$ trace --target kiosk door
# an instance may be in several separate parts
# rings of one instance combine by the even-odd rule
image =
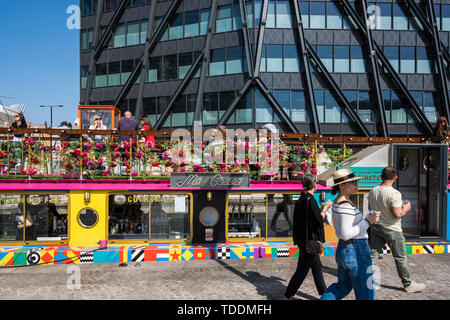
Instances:
[[[402,227],[405,237],[415,238],[426,237],[442,237],[445,230],[443,230],[443,218],[446,208],[447,186],[447,146],[437,145],[421,145],[419,146],[398,146],[394,152],[399,178],[397,184],[398,189],[402,194],[402,198],[411,202],[411,211],[402,218]]]

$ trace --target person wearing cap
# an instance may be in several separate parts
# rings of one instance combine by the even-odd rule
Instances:
[[[426,288],[425,284],[412,281],[410,275],[406,252],[405,238],[402,231],[401,224],[401,219],[411,210],[411,204],[406,201],[403,204],[401,193],[392,187],[398,178],[397,171],[394,167],[387,167],[382,170],[381,177],[382,183],[371,190],[368,196],[369,205],[369,209],[378,210],[382,212],[380,219],[376,224],[371,227],[371,237],[370,241],[371,255],[374,264],[379,257],[379,253],[387,242],[392,252],[398,274],[407,293],[413,293],[422,291]]]
[[[332,205],[332,209],[333,223],[335,227],[336,235],[339,240],[335,257],[338,268],[338,281],[330,286],[321,297],[321,300],[340,300],[347,296],[353,288],[357,300],[375,300],[375,288],[373,277],[372,261],[370,256],[370,252],[367,229],[378,221],[381,212],[376,212],[371,215],[363,215],[351,201],[350,197],[358,192],[358,180],[362,177],[357,177],[350,169],[344,168],[335,172],[333,176],[334,183],[332,191],[332,195],[339,193]]]

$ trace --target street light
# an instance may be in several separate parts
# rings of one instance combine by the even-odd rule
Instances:
[[[53,112],[52,111],[54,107],[58,107],[61,108],[64,106],[62,105],[50,105],[46,106],[44,105],[40,105],[40,107],[45,108],[45,107],[49,107],[51,111],[50,127],[51,129],[53,126],[52,120],[53,116],[52,117]]]

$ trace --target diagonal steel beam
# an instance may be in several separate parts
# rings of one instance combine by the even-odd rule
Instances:
[[[129,4],[131,0],[122,0],[119,5],[116,9],[104,33],[101,37],[100,40],[96,46],[93,50],[94,52],[94,56],[95,60],[97,60],[105,47],[108,40],[112,33],[117,27],[117,25],[121,18],[125,10]]]
[[[94,49],[91,50],[89,69],[88,67],[88,76],[86,88],[86,93],[84,101],[84,105],[89,105],[91,100],[91,96],[95,74],[95,68],[96,60],[94,52]],[[99,40],[99,36],[101,32],[101,28],[100,24],[103,11],[103,0],[98,0],[97,7],[96,21],[93,38],[93,48],[97,47]]]
[[[249,76],[251,79],[254,75],[254,66],[252,50],[250,44],[248,26],[247,15],[245,3],[245,0],[239,0],[240,11],[242,24],[242,29],[245,46],[247,63]]]
[[[236,107],[240,101],[245,95],[250,87],[250,85],[254,82],[254,78],[249,78],[244,84],[240,91],[238,92],[233,100],[225,112],[219,120],[215,128],[219,128],[221,125],[225,125],[233,113]]]
[[[262,80],[260,78],[256,78],[255,81],[256,85],[260,90],[263,95],[267,101],[275,111],[279,117],[289,128],[293,133],[300,133],[291,119],[279,104],[270,91],[264,84]]]
[[[257,43],[256,54],[255,65],[253,69],[254,74],[254,78],[259,77],[261,60],[262,54],[264,35],[265,30],[266,26],[267,17],[269,0],[264,0],[263,5],[260,23]]]
[[[433,3],[431,0],[427,0],[427,5],[429,18],[431,21],[433,33],[433,49],[436,56],[436,62],[439,80],[437,84],[440,89],[442,101],[444,102],[444,106],[443,110],[447,119],[449,119],[450,115],[449,104],[449,97],[447,81],[446,72],[444,65],[443,58],[443,46],[439,38],[439,34],[437,26],[436,17]]]
[[[166,14],[153,35],[148,46],[148,52],[151,54],[164,32],[170,20],[176,13],[176,11],[180,4],[181,4],[182,0],[174,0],[171,4]],[[114,104],[116,106],[120,105],[127,95],[133,84],[140,73],[143,64],[143,60],[145,57],[145,52],[141,57],[131,73],[127,81],[123,86]]]
[[[376,98],[376,102],[381,122],[382,135],[385,137],[389,137],[389,132],[386,119],[384,102],[383,99],[380,81],[379,77],[379,73],[377,61],[375,54],[374,47],[374,43],[370,26],[369,21],[369,17],[367,11],[368,6],[367,4],[367,0],[361,0],[361,8],[364,19],[367,21],[366,26],[366,31],[368,48],[368,53],[372,72],[371,77],[374,85],[374,89]]]
[[[291,0],[291,11],[294,11],[293,17],[295,18],[294,24],[298,33],[298,37],[299,39],[298,44],[300,47],[299,51],[297,45],[297,50],[299,53],[299,58],[301,55],[301,60],[303,63],[304,73],[303,75],[306,81],[311,112],[313,120],[314,128],[315,133],[321,134],[320,124],[318,118],[317,108],[314,93],[312,82],[310,64],[307,50],[306,48],[304,30],[299,5],[297,0]]]
[[[198,87],[197,97],[192,126],[192,130],[194,131],[194,125],[196,121],[202,121],[202,111],[204,99],[206,76],[208,72],[209,68],[211,53],[211,47],[213,34],[213,30],[215,30],[215,26],[217,6],[217,0],[211,0],[211,7],[208,25],[208,29],[203,50],[202,49],[203,58],[201,72]]]
[[[434,24],[436,20],[432,23],[427,19],[423,12],[418,5],[414,0],[404,0],[407,5],[407,9],[411,10],[413,14],[417,17],[423,28],[423,31],[427,34],[430,39],[434,40]],[[450,54],[448,50],[447,50],[445,46],[439,38],[439,35],[438,35],[437,39],[439,43],[442,50],[442,55],[446,61],[449,66],[450,64]],[[402,2],[399,2],[401,9],[406,13]],[[434,13],[434,6],[433,11]],[[431,5],[432,7],[432,2]],[[435,18],[435,13],[434,16]]]
[[[144,55],[142,69],[141,67],[141,72],[139,88],[138,96],[136,106],[136,119],[140,119],[143,114],[143,97],[144,87],[147,80],[148,75],[148,71],[150,56],[149,52],[150,40],[153,35],[155,19],[156,1],[152,1],[149,14],[149,19],[146,39]]]
[[[405,103],[411,107],[413,112],[416,116],[423,124],[425,126],[425,130],[427,134],[432,135],[434,130],[428,119],[426,117],[423,111],[419,107],[409,91],[392,66],[389,61],[385,56],[383,52],[374,41],[374,50],[377,57],[381,63],[385,70],[389,75],[392,82],[400,93],[400,97]],[[342,0],[335,2],[335,3],[340,5],[347,15],[350,16],[355,24],[360,35],[367,42],[367,35],[364,24],[359,17],[354,9],[350,4],[348,0]]]
[[[328,84],[335,97],[337,97],[338,103],[347,111],[349,116],[356,124],[360,130],[365,136],[370,137],[371,135],[369,131],[361,120],[357,113],[355,111],[350,105],[347,99],[326,68],[309,43],[305,41],[309,56],[310,56],[316,65],[320,72],[323,78]]]
[[[192,66],[190,68],[185,77],[175,92],[172,96],[168,104],[161,115],[156,122],[154,126],[154,130],[159,130],[164,123],[170,113],[173,106],[177,100],[183,92],[195,74],[204,56],[202,51],[199,55]]]

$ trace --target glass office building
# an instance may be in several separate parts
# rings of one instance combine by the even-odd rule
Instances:
[[[321,133],[325,135],[408,136],[431,135],[439,116],[449,116],[449,72],[450,0],[417,1],[411,0],[301,1],[263,0],[81,0],[80,105],[115,105],[122,111],[129,110],[135,115],[147,114],[156,129],[191,128],[196,115],[206,128],[223,124],[228,127],[257,128],[266,123],[275,123],[283,132]]]

